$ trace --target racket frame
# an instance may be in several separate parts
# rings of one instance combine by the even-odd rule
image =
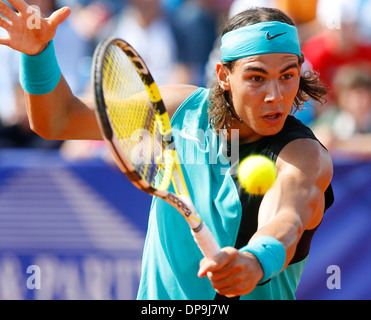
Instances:
[[[104,139],[113,156],[116,163],[120,169],[136,187],[149,194],[161,198],[177,209],[181,213],[188,223],[191,229],[195,240],[204,256],[212,260],[220,251],[220,247],[210,231],[194,208],[184,177],[176,150],[174,149],[173,157],[174,157],[173,169],[171,178],[175,193],[154,188],[138,174],[121,149],[119,141],[111,126],[104,97],[102,84],[103,72],[104,56],[108,47],[112,45],[116,45],[123,51],[133,64],[145,87],[150,101],[156,113],[156,120],[161,122],[162,128],[161,133],[164,139],[174,146],[170,119],[157,86],[145,63],[138,53],[130,44],[123,40],[118,38],[109,38],[98,45],[95,51],[93,59],[92,76],[93,91],[95,98],[95,109],[96,117]]]

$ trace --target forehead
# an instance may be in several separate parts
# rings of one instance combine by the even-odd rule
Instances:
[[[286,68],[287,66],[296,64],[299,68],[299,59],[297,55],[284,53],[271,53],[267,54],[264,54],[251,56],[243,58],[237,60],[235,64],[235,68],[239,68],[244,69],[250,67],[256,67],[263,68],[267,71],[272,70],[281,70]]]

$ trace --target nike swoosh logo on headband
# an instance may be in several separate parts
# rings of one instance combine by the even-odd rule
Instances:
[[[286,34],[286,32],[281,33],[274,35],[270,36],[269,34],[269,30],[266,34],[266,36],[267,40],[271,40],[279,36]]]

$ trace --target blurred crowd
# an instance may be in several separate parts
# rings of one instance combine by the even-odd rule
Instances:
[[[334,156],[371,159],[371,19],[371,0],[171,0],[28,0],[30,4],[38,6],[45,16],[65,5],[72,7],[72,14],[59,28],[54,41],[58,60],[64,75],[75,94],[80,96],[89,95],[91,62],[94,49],[99,41],[111,36],[123,38],[134,46],[143,57],[158,84],[185,83],[208,87],[214,78],[215,63],[220,57],[218,36],[226,19],[245,9],[258,6],[275,7],[285,11],[297,24],[305,60],[305,68],[319,72],[321,80],[331,89],[326,102],[322,107],[309,100],[295,115],[311,128]],[[28,124],[23,93],[18,84],[18,54],[6,47],[0,46],[1,71],[0,76],[0,148],[20,147],[61,149],[62,155],[71,160],[104,155],[104,144],[99,142],[47,141],[31,132]],[[0,28],[0,36],[6,32]]]

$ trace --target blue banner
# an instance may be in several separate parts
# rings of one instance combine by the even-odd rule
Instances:
[[[0,151],[0,299],[75,299],[135,299],[140,276],[141,258],[150,203],[150,197],[133,187],[122,173],[98,159],[74,163],[63,161],[57,152],[45,151],[13,151]]]
[[[334,168],[333,186],[335,195],[335,203],[327,212],[320,227],[314,237],[312,242],[310,255],[297,294],[297,299],[336,300],[358,300],[371,299],[371,215],[371,161],[344,160],[334,159]]]

